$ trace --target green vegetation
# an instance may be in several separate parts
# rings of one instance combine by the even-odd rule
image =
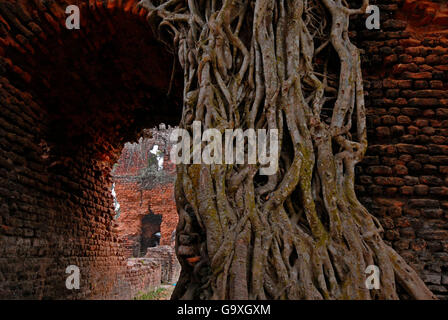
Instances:
[[[170,297],[172,292],[169,288],[159,287],[154,290],[146,293],[142,292],[141,292],[133,299],[136,300],[168,300]]]

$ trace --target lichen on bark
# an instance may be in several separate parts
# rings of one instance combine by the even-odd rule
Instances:
[[[362,1],[355,10],[342,0],[143,0],[140,4],[150,11],[147,18],[163,42],[176,51],[184,73],[183,113],[180,127],[192,132],[192,121],[201,121],[204,129],[278,129],[280,137],[279,170],[268,178],[258,175],[259,165],[178,165],[175,195],[179,217],[176,238],[176,250],[182,266],[182,272],[172,299],[399,299],[401,291],[415,299],[430,299],[435,298],[413,269],[381,239],[383,230],[380,224],[356,198],[354,181],[356,164],[362,160],[367,148],[367,140],[363,85],[359,49],[350,41],[348,29],[351,16],[364,13],[369,1]],[[375,264],[381,269],[381,284],[378,290],[367,290],[365,268]]]

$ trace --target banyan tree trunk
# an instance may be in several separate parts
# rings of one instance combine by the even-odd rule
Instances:
[[[179,216],[176,238],[176,250],[182,266],[182,271],[172,299],[399,299],[399,291],[415,299],[430,299],[434,297],[413,269],[390,247],[382,239],[383,228],[358,200],[354,189],[355,165],[362,160],[367,147],[365,106],[359,49],[349,41],[348,30],[350,16],[365,12],[368,2],[359,3],[358,9],[350,9],[346,1],[336,0],[183,0],[155,1],[142,0],[141,5],[149,9],[148,21],[155,26],[162,40],[169,45],[174,42],[184,74],[184,107],[180,127],[192,133],[193,121],[200,121],[203,129],[277,129],[279,133],[278,171],[268,176],[259,175],[260,164],[178,164],[175,194]],[[380,270],[380,288],[369,290],[366,286],[366,267],[375,264]]]

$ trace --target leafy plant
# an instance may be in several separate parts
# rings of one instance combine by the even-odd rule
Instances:
[[[161,300],[161,298],[166,298],[169,293],[169,290],[165,288],[160,287],[152,291],[145,293],[141,292],[133,299],[136,300]]]
[[[164,153],[160,150],[155,154],[151,153],[148,159],[148,166],[140,171],[140,174],[138,178],[139,183],[141,189],[148,190],[155,188],[159,185],[163,185],[174,181],[175,177],[173,173],[167,170],[161,169],[160,170],[158,160]]]

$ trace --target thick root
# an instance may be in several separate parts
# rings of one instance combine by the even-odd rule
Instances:
[[[140,3],[149,10],[148,21],[158,30],[162,41],[170,37],[178,51],[179,61],[184,71],[184,108],[180,127],[192,133],[193,121],[200,121],[204,129],[215,128],[222,132],[226,129],[276,129],[279,133],[278,171],[267,178],[259,174],[260,165],[211,165],[187,164],[179,165],[176,187],[176,199],[180,220],[177,232],[176,250],[182,265],[181,278],[173,295],[175,299],[398,299],[397,283],[410,296],[417,299],[435,298],[415,273],[381,238],[382,227],[357,200],[354,189],[355,165],[361,161],[367,148],[366,121],[359,50],[349,41],[348,30],[350,16],[364,12],[369,2],[365,0],[354,10],[341,0],[187,0],[144,0]],[[365,287],[365,268],[374,264],[381,269],[381,289],[370,290]]]

